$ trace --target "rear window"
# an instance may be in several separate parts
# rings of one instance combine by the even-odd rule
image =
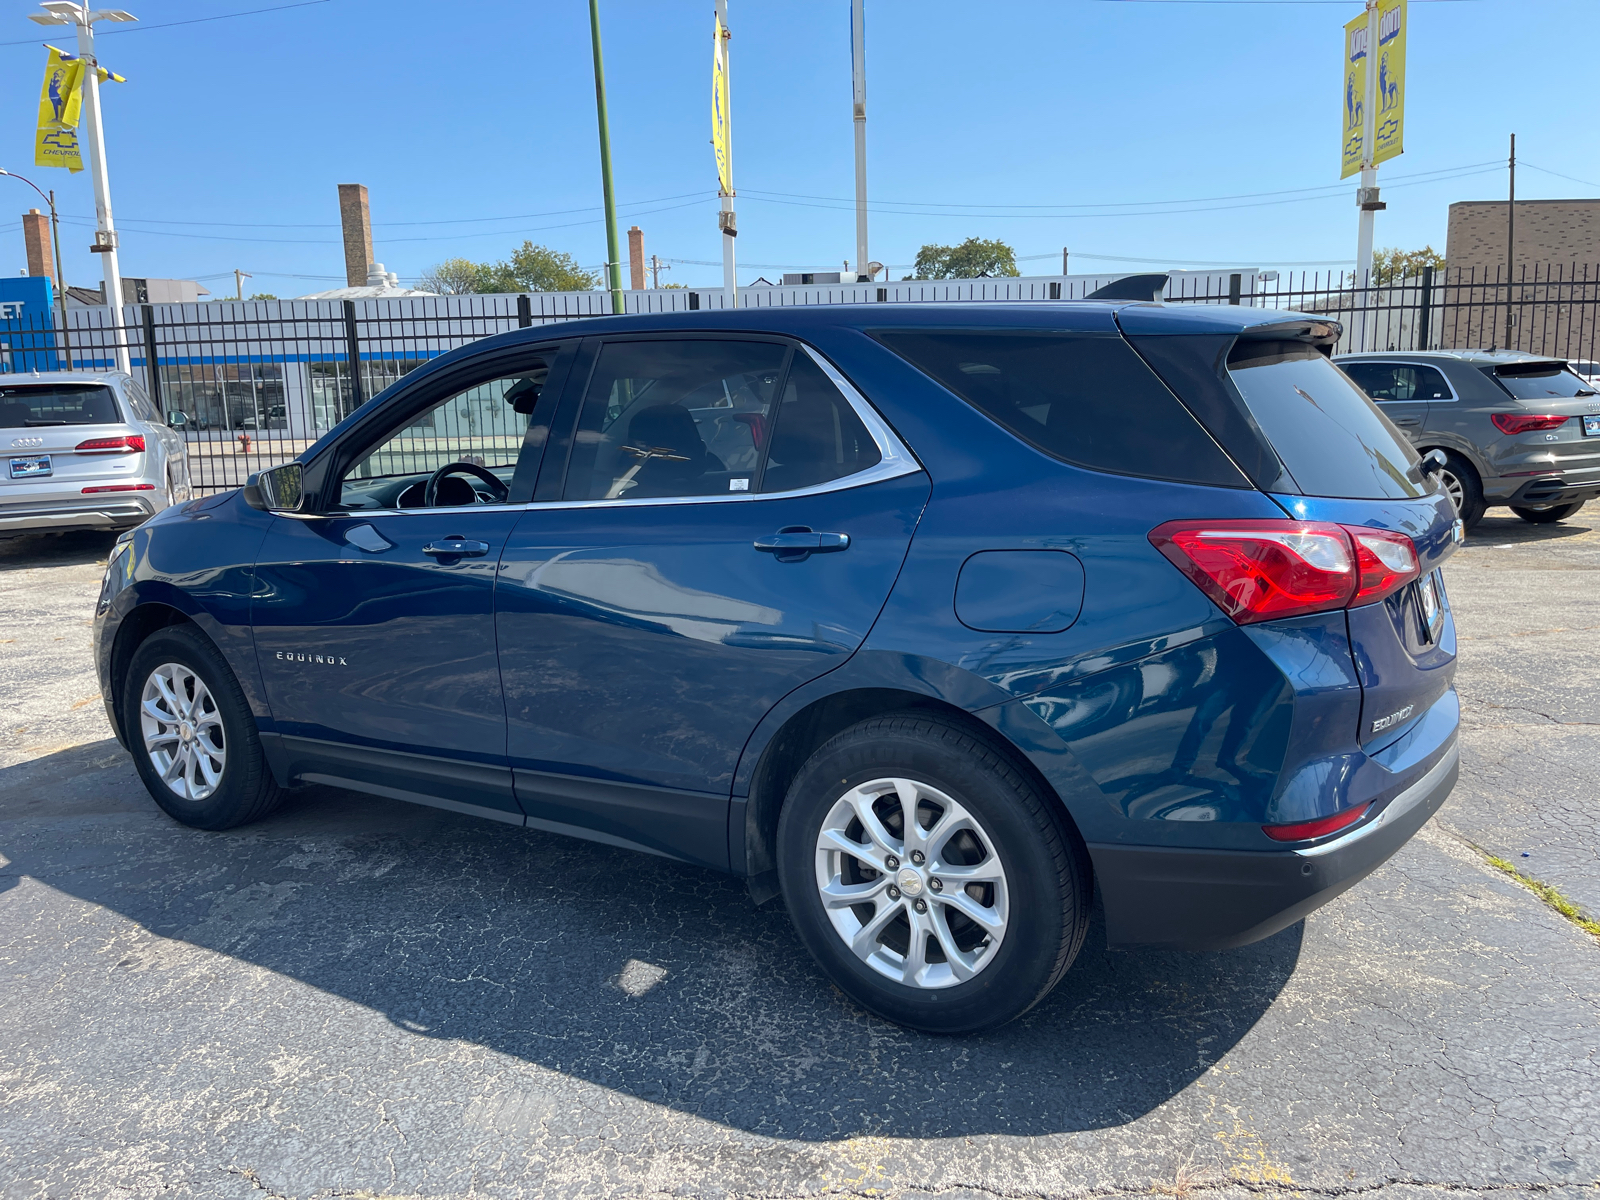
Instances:
[[[1595,394],[1593,386],[1560,364],[1510,365],[1494,368],[1491,374],[1512,396],[1520,400],[1539,401],[1557,398],[1568,398]]]
[[[1120,336],[1011,331],[875,331],[880,342],[1018,437],[1047,454],[1074,465],[1106,472],[1215,486],[1246,488],[1249,484],[1218,445]]]
[[[1303,495],[1361,499],[1411,498],[1426,494],[1415,467],[1419,456],[1354,382],[1314,348],[1301,342],[1239,341],[1228,357],[1228,371],[1251,413]]]
[[[0,385],[0,428],[19,428],[55,425],[120,423],[121,419],[111,389],[103,385],[71,384],[43,384],[39,385]]]

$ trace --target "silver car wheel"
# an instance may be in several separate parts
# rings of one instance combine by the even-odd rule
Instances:
[[[1459,514],[1462,510],[1465,502],[1465,491],[1459,477],[1447,468],[1443,468],[1438,472],[1441,483]]]
[[[817,888],[828,917],[841,939],[861,961],[888,979],[923,990],[950,987],[971,979],[993,962],[1004,938],[1010,911],[1006,872],[990,836],[970,813],[948,796],[927,784],[905,778],[882,778],[849,789],[830,809],[818,834],[815,859]]]
[[[217,789],[226,764],[225,735],[216,702],[202,680],[190,668],[178,663],[166,663],[152,670],[143,687],[140,703],[140,724],[144,745],[153,766],[166,786],[180,798],[193,801],[205,800]]]

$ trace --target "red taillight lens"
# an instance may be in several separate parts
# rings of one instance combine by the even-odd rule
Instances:
[[[75,448],[76,453],[113,453],[144,452],[146,448],[145,438],[141,435],[127,435],[127,436],[91,439],[79,443]]]
[[[155,485],[148,483],[140,484],[90,486],[82,489],[82,494],[90,494],[112,492],[122,492],[148,490],[155,490]]]
[[[1350,539],[1340,525],[1282,520],[1226,520],[1205,522],[1167,522],[1149,533],[1150,541],[1238,624],[1344,608],[1356,593],[1357,569]]]
[[[1151,542],[1239,625],[1374,603],[1402,588],[1421,573],[1414,542],[1406,534],[1330,523],[1270,520],[1173,521],[1160,525],[1148,535]]]
[[[1280,825],[1268,825],[1262,827],[1267,836],[1278,841],[1303,841],[1323,837],[1352,825],[1362,818],[1372,805],[1364,803],[1329,817],[1299,823]]]
[[[1420,567],[1414,544],[1407,535],[1384,530],[1346,526],[1355,546],[1359,579],[1356,595],[1350,603],[1352,607],[1373,603],[1392,594],[1419,576]]]
[[[1510,435],[1520,434],[1525,432],[1555,429],[1564,424],[1570,418],[1559,415],[1540,415],[1517,413],[1496,413],[1491,416],[1492,423],[1503,433]]]

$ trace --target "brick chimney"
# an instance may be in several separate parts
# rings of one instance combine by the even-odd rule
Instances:
[[[30,276],[54,277],[54,265],[48,216],[36,208],[23,215],[22,219],[28,272]]]
[[[373,251],[367,187],[359,184],[339,184],[338,189],[345,261],[348,287],[365,286],[373,256]]]
[[[640,227],[634,226],[628,230],[628,247],[630,278],[630,285],[633,290],[642,290],[646,287],[645,278],[646,269],[644,255],[643,233]]]

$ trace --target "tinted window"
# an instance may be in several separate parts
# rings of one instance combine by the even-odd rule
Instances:
[[[785,345],[760,342],[699,340],[673,341],[608,342],[602,349],[580,412],[563,498],[581,500],[656,498],[724,494],[755,491],[763,446],[772,423],[774,400],[790,352]]]
[[[1328,359],[1304,343],[1240,341],[1229,356],[1229,371],[1247,406],[1304,495],[1366,499],[1415,497],[1425,493],[1413,470],[1418,455],[1361,390]]]
[[[1379,402],[1426,402],[1430,400],[1452,400],[1452,393],[1441,372],[1432,367],[1418,365],[1363,362],[1339,363],[1340,368],[1372,399]]]
[[[0,385],[0,429],[70,424],[103,424],[118,423],[122,420],[111,389],[101,385],[48,384],[44,385]]]
[[[152,404],[139,384],[130,380],[125,385],[127,398],[137,418],[144,421],[157,423],[161,420],[156,413]]]
[[[1248,486],[1245,479],[1208,434],[1120,336],[1025,332],[889,331],[875,334],[883,343],[1024,441],[1063,461],[1097,470],[1185,482],[1234,487]]]
[[[778,492],[819,485],[866,469],[881,461],[881,453],[850,404],[809,356],[796,353],[784,389],[783,400],[776,413],[760,490]]]
[[[1592,385],[1564,367],[1542,364],[1532,364],[1526,368],[1512,366],[1500,367],[1493,370],[1493,377],[1517,399],[1535,401],[1595,394]]]

